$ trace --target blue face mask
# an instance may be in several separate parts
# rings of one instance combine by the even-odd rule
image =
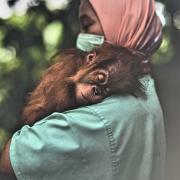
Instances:
[[[91,51],[96,48],[100,46],[104,43],[105,40],[103,39],[105,39],[104,36],[92,34],[84,33],[80,33],[77,38],[76,45],[77,48],[83,51],[87,52]]]

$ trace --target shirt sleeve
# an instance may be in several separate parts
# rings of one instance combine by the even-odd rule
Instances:
[[[81,108],[81,109],[63,113],[54,113],[48,117],[40,121],[31,127],[27,125],[13,135],[10,147],[10,160],[15,173],[18,180],[41,180],[39,179],[47,180],[51,179],[56,180],[70,180],[75,179],[84,180],[93,177],[93,173],[100,166],[103,167],[103,164],[98,164],[102,162],[99,158],[104,160],[107,155],[109,146],[105,147],[108,143],[105,135],[103,123],[99,119],[96,114],[93,113],[86,108]],[[106,174],[102,170],[102,174]]]
[[[74,163],[76,167],[81,164],[80,151],[80,144],[69,123],[66,115],[58,113],[54,113],[54,114],[47,118],[37,123],[32,127],[25,125],[21,130],[17,132],[13,135],[10,147],[10,159],[17,178],[21,180],[27,180],[31,179],[35,180],[46,179],[58,179],[60,180],[63,175],[63,172],[68,168],[68,173],[72,174]],[[71,172],[70,171],[70,166],[72,167]]]

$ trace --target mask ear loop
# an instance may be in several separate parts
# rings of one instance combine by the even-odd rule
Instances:
[[[104,43],[108,43],[109,44],[114,45],[112,42],[105,39],[104,42]]]

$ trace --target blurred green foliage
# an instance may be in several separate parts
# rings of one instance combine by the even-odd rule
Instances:
[[[169,63],[171,60],[172,62],[173,57],[175,53],[173,49],[171,38],[167,28],[165,28],[165,29],[162,42],[160,48],[158,50],[153,56],[151,61],[153,65],[159,65]]]

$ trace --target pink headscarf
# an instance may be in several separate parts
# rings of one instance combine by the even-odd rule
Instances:
[[[106,40],[114,44],[143,51],[147,53],[152,54],[155,49],[159,46],[161,38],[162,32],[162,28],[161,23],[155,12],[155,5],[154,0],[89,0],[93,7],[101,23],[105,36]]]

